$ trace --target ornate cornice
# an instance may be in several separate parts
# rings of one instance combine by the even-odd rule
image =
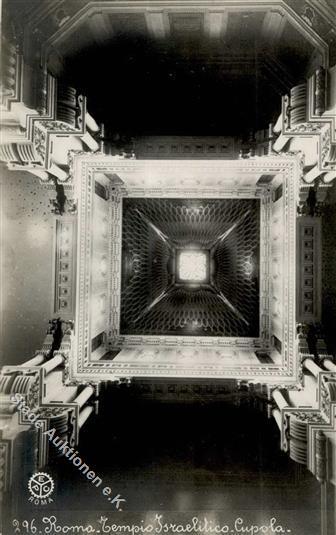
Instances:
[[[278,383],[282,381],[296,383],[299,379],[299,366],[296,360],[295,337],[295,233],[297,193],[300,176],[300,164],[298,156],[226,161],[162,161],[118,160],[102,155],[73,154],[73,181],[75,196],[78,200],[77,296],[76,307],[76,337],[73,355],[75,360],[69,366],[69,378],[77,380],[97,379],[112,380],[119,376],[146,376],[243,377],[267,377],[270,382]],[[112,347],[115,343],[123,348],[144,349],[154,345],[158,349],[188,346],[201,347],[209,346],[216,350],[223,350],[223,346],[231,348],[244,347],[254,351],[261,348],[269,348],[269,292],[266,284],[261,304],[263,315],[263,336],[258,340],[235,340],[213,341],[174,337],[120,337],[119,333],[120,259],[122,196],[174,197],[191,198],[249,197],[261,196],[265,227],[269,217],[269,189],[255,185],[261,174],[283,174],[283,217],[285,231],[283,276],[284,280],[283,356],[281,364],[247,364],[239,366],[193,365],[179,366],[171,363],[145,366],[115,361],[90,361],[90,269],[92,241],[92,200],[94,193],[93,183],[95,172],[107,176],[118,175],[124,183],[118,186],[114,183],[111,198],[110,223],[111,255],[110,286],[111,290],[110,323],[107,329]],[[269,257],[267,250],[269,239],[266,230],[262,234],[263,278],[268,281]],[[234,185],[230,177],[242,176],[245,180],[248,175],[253,176],[251,186]],[[149,169],[161,185],[153,188],[147,178]]]
[[[332,372],[321,371],[318,376],[316,396],[317,395],[318,404],[316,408],[296,407],[286,407],[281,410],[281,446],[284,451],[288,451],[292,459],[307,466],[320,482],[326,481],[332,477],[332,461],[328,460],[328,453],[327,444],[330,439],[336,432],[336,373]]]
[[[171,2],[164,0],[155,0],[154,2],[129,0],[129,1],[111,1],[89,2],[76,12],[71,14],[64,24],[53,33],[43,45],[43,51],[42,56],[45,62],[47,61],[48,51],[53,47],[57,48],[58,45],[80,27],[84,20],[91,16],[96,12],[105,13],[116,13],[125,11],[130,12],[145,12],[149,9],[159,9],[172,12],[183,9],[197,11],[203,11],[209,7],[206,2],[194,0],[191,2],[187,0],[179,0]],[[294,27],[316,48],[321,52],[325,66],[328,66],[328,46],[311,25],[283,0],[255,0],[251,1],[243,0],[217,0],[210,6],[217,11],[235,11],[244,9],[263,11],[272,10],[276,9],[279,13],[286,16]]]

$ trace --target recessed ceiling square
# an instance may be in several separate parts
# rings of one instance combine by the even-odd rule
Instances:
[[[259,337],[259,223],[260,201],[256,199],[239,199],[123,198],[122,244],[122,266],[120,334],[202,336]]]

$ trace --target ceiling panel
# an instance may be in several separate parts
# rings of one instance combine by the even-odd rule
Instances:
[[[111,24],[115,34],[132,36],[137,35],[143,36],[148,34],[147,26],[145,17],[145,13],[114,13],[108,15]]]
[[[198,35],[203,31],[204,23],[204,13],[170,13],[169,17],[173,34],[180,37],[182,36],[188,37],[188,36],[197,34]]]
[[[265,16],[265,12],[239,11],[241,12],[229,12],[228,21],[228,26],[225,41],[227,45],[242,48],[252,46],[260,40],[262,24]]]

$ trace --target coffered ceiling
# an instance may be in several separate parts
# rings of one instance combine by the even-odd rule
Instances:
[[[187,134],[193,135],[242,134],[264,127],[275,118],[279,110],[280,96],[319,65],[328,63],[328,46],[332,48],[335,35],[331,20],[327,16],[331,8],[325,1],[321,11],[313,1],[305,3],[294,0],[223,0],[214,2],[174,1],[114,1],[60,0],[55,2],[34,0],[20,5],[20,13],[15,19],[25,25],[26,54],[36,57],[37,48],[51,72],[62,77],[88,95],[90,109],[97,120],[105,122],[112,133],[119,132],[130,135]],[[9,12],[17,7],[15,0],[8,7]]]
[[[123,280],[121,296],[121,333],[126,334],[151,334],[162,335],[177,334],[193,336],[259,336],[259,223],[260,203],[254,199],[187,199],[125,199],[123,205]]]

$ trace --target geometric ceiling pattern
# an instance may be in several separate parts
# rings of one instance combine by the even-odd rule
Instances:
[[[253,199],[157,199],[150,198],[142,199],[126,198],[123,203],[122,272],[121,310],[121,334],[250,337],[259,337],[259,221],[260,201]],[[181,271],[183,259],[191,264]]]

